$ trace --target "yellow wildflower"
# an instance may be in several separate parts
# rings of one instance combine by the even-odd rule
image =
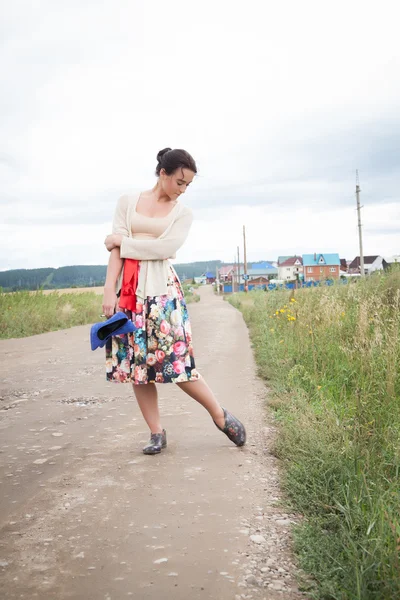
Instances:
[[[272,332],[274,332],[274,329],[272,328],[269,330]]]
[[[295,302],[297,301],[293,298],[291,298],[290,302]]]
[[[322,386],[317,386],[317,389],[320,390]]]
[[[280,340],[279,344],[280,342],[280,344],[284,342],[284,340]]]

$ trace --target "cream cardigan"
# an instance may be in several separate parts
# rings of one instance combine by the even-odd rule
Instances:
[[[172,217],[166,229],[158,238],[136,239],[132,236],[132,212],[135,208],[140,194],[121,196],[118,201],[113,220],[113,234],[123,234],[120,250],[120,257],[140,260],[139,280],[136,294],[138,298],[142,300],[149,296],[158,296],[167,294],[167,287],[170,263],[168,259],[175,258],[176,252],[184,243],[188,235],[193,219],[193,215],[191,209],[179,203],[171,210]],[[122,272],[117,282],[117,291],[121,289]]]

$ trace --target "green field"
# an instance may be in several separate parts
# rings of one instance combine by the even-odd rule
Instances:
[[[189,303],[196,302],[200,301],[200,297],[198,293],[196,291],[199,286],[196,284],[184,284],[182,285],[186,303]]]
[[[234,295],[229,301],[242,311],[249,328],[259,371],[271,390],[267,402],[274,411],[280,431],[275,448],[276,455],[282,460],[284,489],[291,506],[306,518],[294,530],[295,548],[300,564],[311,581],[302,584],[310,597],[328,600],[394,600],[400,597],[400,332],[400,271],[393,271],[386,275],[375,275],[353,284],[292,291],[258,292]]]
[[[12,293],[0,293],[0,339],[19,338],[80,325],[91,324],[102,320],[102,289],[97,287],[95,291],[86,291],[82,292],[78,289],[70,289],[54,291],[40,291],[34,292],[24,291]],[[201,299],[197,294],[184,287],[185,298],[187,303],[196,302]]]
[[[12,294],[0,293],[0,339],[18,338],[100,321],[102,296],[91,292],[80,293],[75,289],[75,293],[60,293],[56,291],[51,293],[21,291]]]

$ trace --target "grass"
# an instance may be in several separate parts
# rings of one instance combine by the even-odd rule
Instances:
[[[271,392],[269,401],[280,424],[280,433],[274,450],[284,464],[283,485],[291,505],[306,517],[294,531],[295,549],[301,566],[311,577],[313,584],[308,590],[309,597],[327,600],[388,600],[400,598],[400,484],[400,270],[385,275],[375,275],[353,284],[294,291],[255,292],[234,295],[229,301],[242,311],[250,330],[260,374],[268,381]]]
[[[51,293],[22,291],[10,294],[0,292],[0,339],[19,338],[47,332],[100,321],[102,296],[91,292],[68,294],[61,294],[56,291]]]
[[[76,289],[58,291],[24,291],[12,293],[0,293],[0,339],[20,338],[56,330],[69,328],[74,326],[98,322],[102,320],[102,295],[99,294],[99,290],[81,292]],[[184,291],[186,303],[196,302],[200,301],[200,296],[190,291],[190,285]]]
[[[183,284],[182,286],[186,303],[200,302],[200,298],[199,294],[191,290],[197,289],[198,285],[187,284]]]

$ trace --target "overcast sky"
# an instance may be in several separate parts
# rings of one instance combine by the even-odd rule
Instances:
[[[276,259],[281,253],[336,252],[349,259],[358,254],[355,172],[358,168],[362,193],[365,254],[400,254],[400,45],[398,39],[399,10],[395,1],[303,1],[167,0],[36,0],[1,0],[0,67],[2,93],[0,97],[0,269],[45,267],[78,264],[106,264],[109,256],[102,243],[110,229],[117,198],[123,193],[153,187],[157,151],[167,146],[187,149],[197,161],[200,174],[183,200],[194,209],[195,220],[190,237],[178,254],[178,262],[218,259],[231,261],[242,242],[242,225],[246,225],[249,260]]]

